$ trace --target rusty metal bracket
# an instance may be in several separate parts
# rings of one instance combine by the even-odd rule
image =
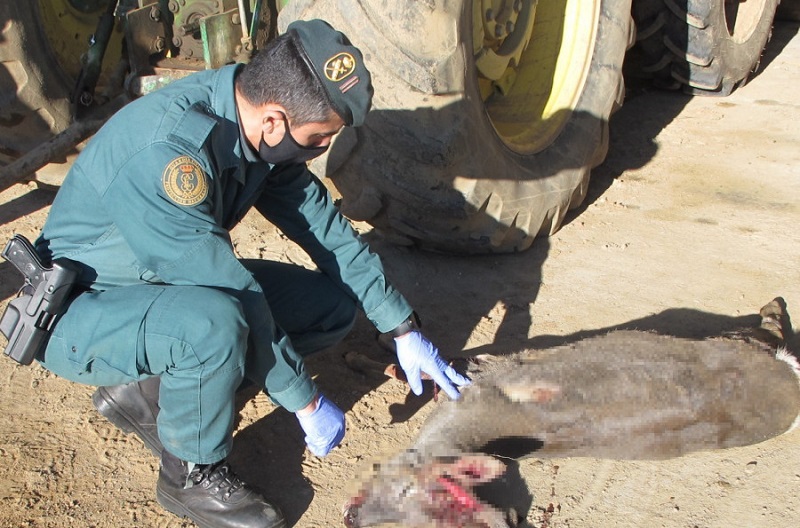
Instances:
[[[234,57],[241,48],[241,28],[237,28],[241,23],[238,8],[234,8],[217,15],[206,16],[200,20],[200,29],[202,37],[204,57],[207,68],[211,69],[218,68],[233,61]]]
[[[164,55],[169,47],[171,40],[167,32],[168,26],[171,20],[169,11],[165,12],[157,2],[151,2],[138,9],[130,10],[126,16],[126,39],[130,65],[132,74],[150,74],[152,69],[150,65],[151,61],[150,57],[155,54]]]

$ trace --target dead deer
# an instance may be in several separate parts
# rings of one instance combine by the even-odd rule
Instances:
[[[482,358],[469,370],[474,383],[463,390],[460,400],[440,402],[421,429],[412,446],[381,466],[344,508],[344,524],[351,528],[394,522],[410,527],[434,526],[445,528],[505,528],[516,525],[512,518],[477,497],[472,488],[502,475],[507,467],[497,457],[573,457],[586,456],[617,459],[663,459],[701,450],[721,449],[761,442],[791,430],[800,423],[800,367],[796,359],[778,344],[784,343],[784,321],[788,321],[784,302],[779,297],[761,309],[761,327],[709,340],[690,340],[636,331],[619,331],[550,349],[525,351],[511,356]]]

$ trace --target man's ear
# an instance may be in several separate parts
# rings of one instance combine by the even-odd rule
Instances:
[[[262,127],[265,134],[271,134],[277,132],[282,132],[285,127],[285,115],[284,113],[274,109],[264,109],[262,116]]]
[[[263,111],[261,124],[264,140],[269,146],[275,146],[281,141],[285,134],[286,126],[286,118],[284,113],[278,110],[268,108]]]

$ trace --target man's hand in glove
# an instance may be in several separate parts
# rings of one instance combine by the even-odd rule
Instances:
[[[316,400],[316,408],[310,411],[309,407],[313,408],[313,405],[295,413],[303,430],[306,434],[305,441],[309,450],[315,455],[321,457],[326,455],[341,442],[345,433],[345,417],[342,411],[320,393]]]
[[[462,386],[470,384],[470,380],[463,376],[445,362],[440,356],[437,348],[417,330],[413,330],[403,335],[395,338],[396,347],[399,364],[404,371],[412,391],[417,395],[422,394],[422,387],[421,372],[429,375],[433,381],[443,389],[451,399],[458,399],[460,394],[456,386]]]

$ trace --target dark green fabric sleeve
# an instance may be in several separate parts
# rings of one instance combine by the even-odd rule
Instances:
[[[318,267],[353,298],[380,332],[388,332],[398,326],[411,314],[412,310],[408,302],[389,282],[380,259],[357,234],[347,220],[342,216],[324,185],[304,165],[294,165],[275,169],[270,176],[265,189],[256,203],[257,209],[289,238],[297,243],[308,253]]]

